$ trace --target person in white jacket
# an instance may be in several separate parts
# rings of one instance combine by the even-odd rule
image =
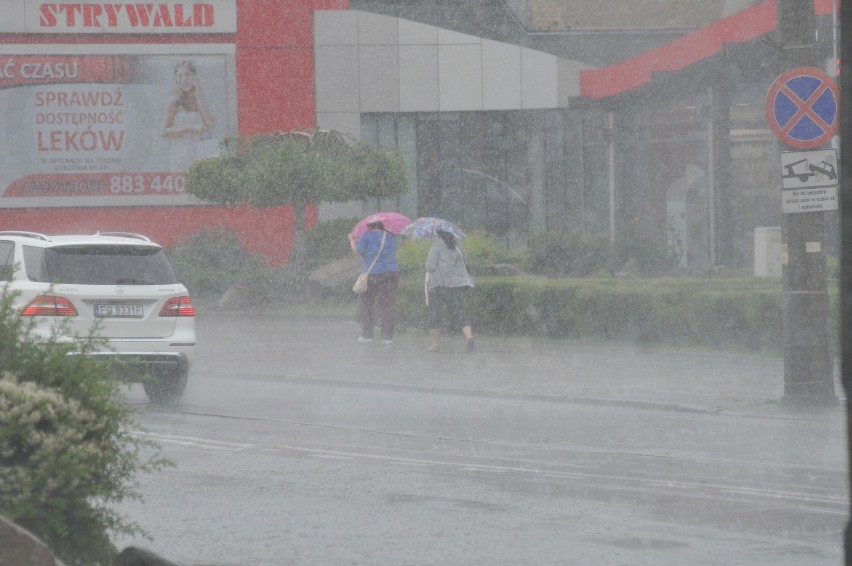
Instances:
[[[438,237],[433,239],[428,254],[425,266],[427,274],[428,309],[431,343],[428,352],[439,351],[442,317],[446,317],[452,328],[460,328],[466,341],[467,352],[474,352],[474,339],[470,320],[464,309],[465,292],[475,285],[467,270],[465,253],[458,238],[453,233],[437,230]]]

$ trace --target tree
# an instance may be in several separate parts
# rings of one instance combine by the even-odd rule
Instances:
[[[305,208],[312,204],[386,198],[400,195],[406,190],[408,182],[406,165],[399,150],[364,145],[341,132],[318,130],[312,133],[300,132],[250,136],[225,140],[222,155],[194,162],[187,175],[186,191],[200,199],[218,204],[230,205],[243,203],[258,207],[290,205],[294,210],[296,236],[292,259],[298,285],[304,284],[305,248]]]

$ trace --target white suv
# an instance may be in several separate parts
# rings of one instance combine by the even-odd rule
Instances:
[[[113,232],[90,235],[46,235],[33,232],[0,231],[0,289],[18,293],[15,300],[22,316],[34,317],[37,332],[46,335],[59,316],[67,324],[68,340],[88,334],[96,322],[100,324],[97,335],[106,341],[106,347],[94,355],[116,357],[129,362],[121,365],[127,372],[126,378],[140,380],[151,401],[167,401],[179,398],[185,389],[196,346],[194,309],[186,287],[178,282],[162,248],[143,235]]]

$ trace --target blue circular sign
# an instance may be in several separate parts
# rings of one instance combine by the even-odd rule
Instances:
[[[789,146],[801,149],[812,149],[826,144],[837,131],[838,125],[839,90],[834,80],[824,72],[816,68],[804,67],[787,71],[775,80],[769,90],[766,101],[766,113],[769,126],[780,140]]]

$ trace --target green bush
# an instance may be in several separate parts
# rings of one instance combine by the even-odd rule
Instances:
[[[186,285],[192,295],[199,297],[220,295],[237,282],[244,279],[265,266],[264,260],[257,254],[246,250],[239,239],[237,233],[218,226],[213,229],[204,228],[197,233],[186,243],[168,250],[167,254],[179,280]]]
[[[431,241],[427,239],[414,239],[402,237],[400,240],[397,252],[397,262],[403,276],[409,275],[414,276],[419,276],[422,283],[424,267]]]
[[[834,279],[839,279],[841,275],[841,262],[839,257],[835,254],[826,254],[826,266],[828,277]]]
[[[316,269],[334,260],[350,256],[351,252],[348,235],[359,220],[355,218],[339,218],[318,223],[306,233],[306,263],[309,271]]]
[[[647,277],[656,277],[673,274],[677,268],[679,257],[674,250],[669,249],[667,243],[648,240],[642,238],[629,236],[620,239],[611,247],[609,254],[609,273],[615,273],[622,269],[630,260],[634,260],[640,275]]]
[[[549,231],[535,234],[530,241],[526,259],[527,269],[530,273],[552,277],[583,277],[615,273],[624,268],[629,261],[635,261],[639,276],[654,277],[673,273],[678,259],[666,244],[635,237],[624,237],[611,246],[607,238],[572,235],[564,232]]]
[[[604,272],[608,270],[610,248],[608,240],[601,238],[580,237],[561,232],[540,232],[531,238],[527,254],[528,272],[535,274],[560,277],[568,276],[583,277],[598,272]]]
[[[85,356],[100,344],[94,333],[71,343],[57,341],[56,335],[38,341],[33,338],[31,325],[24,321],[13,307],[12,297],[4,293],[0,298],[0,513],[36,534],[66,563],[72,565],[108,565],[117,552],[110,540],[110,534],[131,535],[144,534],[139,527],[127,521],[110,508],[113,504],[129,499],[140,499],[134,480],[136,473],[156,471],[169,463],[161,458],[155,445],[132,434],[139,427],[132,421],[132,408],[124,403],[117,381],[111,378],[111,366]],[[84,355],[66,356],[72,349]]]
[[[496,243],[493,237],[483,232],[473,231],[463,240],[462,244],[467,254],[467,269],[473,276],[482,273],[484,267],[499,263],[520,263],[519,258]],[[397,260],[403,275],[417,274],[422,278],[424,271],[424,266],[431,243],[430,239],[418,239],[402,238],[398,249]]]
[[[287,265],[277,268],[265,267],[246,272],[243,278],[236,282],[243,288],[243,293],[250,292],[256,304],[260,304],[268,300],[277,301],[289,296],[301,297],[297,292],[296,273],[293,266]]]
[[[473,275],[477,275],[481,274],[486,266],[505,263],[517,265],[522,261],[518,254],[512,252],[499,245],[494,237],[484,232],[476,231],[472,231],[463,241],[463,245],[467,253],[467,265],[469,272]]]
[[[626,340],[652,344],[691,345],[776,350],[781,348],[782,317],[781,288],[778,280],[744,279],[691,279],[683,278],[649,279],[579,278],[552,279],[539,277],[479,277],[467,296],[466,309],[478,332],[493,334],[542,336],[553,338]],[[401,324],[424,328],[425,314],[422,280],[407,278],[400,288],[397,315]]]

